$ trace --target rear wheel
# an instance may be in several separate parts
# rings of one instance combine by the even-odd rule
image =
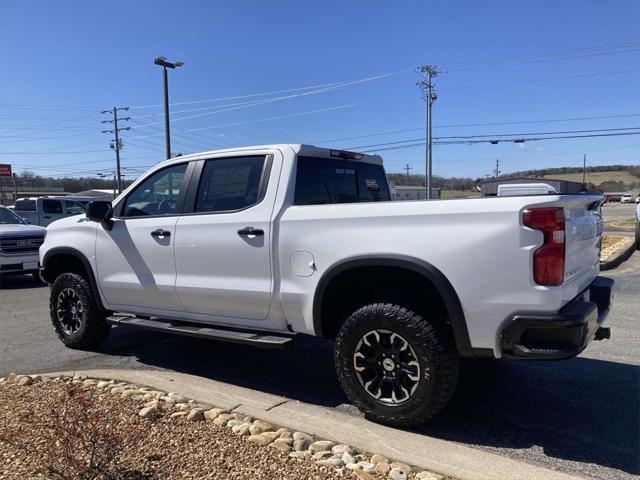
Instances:
[[[338,378],[349,399],[371,420],[395,426],[410,426],[422,423],[439,413],[450,400],[456,388],[459,371],[459,358],[453,342],[420,315],[399,305],[385,304],[373,304],[362,307],[352,314],[343,325],[337,337],[335,358]]]
[[[50,315],[56,333],[62,342],[68,347],[76,349],[91,349],[97,347],[107,336],[110,330],[110,326],[106,321],[107,312],[100,307],[87,280],[79,274],[73,273],[63,273],[57,277],[51,288],[50,305]]]

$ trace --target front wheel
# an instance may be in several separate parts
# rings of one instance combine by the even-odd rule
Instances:
[[[56,333],[62,342],[68,347],[76,349],[91,349],[97,347],[107,336],[110,330],[110,326],[106,321],[107,312],[100,307],[87,280],[79,274],[73,273],[63,273],[57,277],[51,288],[50,303],[50,316]]]
[[[397,305],[387,304],[373,304],[362,307],[352,314],[343,325],[337,337],[335,357],[336,369],[339,380],[347,396],[370,420],[394,426],[407,426],[418,425],[435,416],[447,405],[456,388],[459,371],[459,358],[453,342],[446,338],[446,333],[436,329],[434,325],[415,312]]]

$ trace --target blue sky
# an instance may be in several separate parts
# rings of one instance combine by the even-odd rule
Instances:
[[[114,168],[100,109],[129,106],[131,131],[124,133],[123,163],[131,177],[164,157],[161,69],[152,63],[156,55],[184,61],[187,65],[170,73],[174,151],[185,153],[226,146],[286,142],[350,148],[421,138],[425,108],[415,84],[420,78],[411,68],[426,63],[441,65],[443,71],[436,81],[439,97],[434,106],[434,136],[487,135],[640,127],[640,2],[612,0],[514,1],[250,1],[0,1],[0,163],[12,163],[16,172],[28,168],[41,174],[80,176]],[[500,158],[503,172],[542,167],[582,165],[582,153],[587,152],[589,164],[640,164],[640,135],[533,142],[435,146],[434,175],[482,177]],[[416,174],[424,171],[424,146],[381,151],[389,171],[398,173],[407,162]],[[392,75],[336,88],[303,88],[365,79],[386,74]],[[292,89],[302,90],[251,97],[247,95]],[[340,139],[396,131],[404,132],[344,140]],[[198,103],[189,103],[230,97],[245,97]]]

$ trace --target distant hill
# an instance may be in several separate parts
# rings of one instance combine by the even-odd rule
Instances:
[[[588,166],[586,176],[587,185],[591,190],[614,191],[640,190],[640,165],[608,165],[606,166]],[[549,178],[582,182],[582,167],[559,167],[557,168],[536,169],[505,173],[503,177],[513,177],[517,176]],[[467,177],[445,177],[433,176],[433,187],[451,190],[472,190],[483,178],[474,179]],[[390,183],[397,185],[424,185],[424,175],[407,175],[391,172],[388,176]]]
[[[590,189],[609,191],[624,191],[640,188],[640,166],[616,165],[610,166],[592,166],[587,167],[586,176],[586,182]],[[583,176],[582,167],[565,167],[560,168],[533,170],[514,173],[513,176],[536,176],[564,180],[582,182]]]

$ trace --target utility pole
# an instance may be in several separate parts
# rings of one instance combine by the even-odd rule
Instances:
[[[495,178],[499,178],[500,174],[501,173],[499,168],[500,164],[500,160],[498,159],[496,159],[496,166],[494,172],[494,176]]]
[[[12,173],[13,186],[14,196],[13,200],[15,205],[15,200],[17,200],[17,196],[18,194],[16,178],[16,172]]]
[[[157,57],[154,61],[155,64],[163,67],[164,102],[165,130],[166,158],[172,158],[171,152],[170,137],[169,105],[168,80],[167,68],[175,69],[184,65],[184,62],[179,61],[174,63],[167,62],[166,57]]]
[[[586,189],[586,153],[584,153],[583,160],[583,177],[582,181],[583,185],[583,189],[587,190]]]
[[[115,172],[116,178],[116,183],[118,194],[122,192],[121,170],[120,163],[120,150],[123,145],[118,132],[131,129],[131,127],[118,128],[118,121],[129,121],[131,117],[118,118],[118,111],[128,111],[130,107],[120,107],[122,108],[113,107],[112,109],[103,111],[100,113],[107,114],[112,114],[113,118],[109,120],[102,121],[101,123],[112,123],[115,127],[110,130],[103,130],[102,133],[114,133],[115,138],[110,145],[111,148],[115,150],[116,156],[116,168]]]
[[[437,77],[440,72],[439,67],[432,65],[424,65],[418,68],[418,72],[425,74],[425,79],[417,83],[422,91],[423,98],[426,103],[426,171],[425,188],[426,200],[432,199],[432,190],[431,186],[432,180],[432,106],[437,98],[433,85],[433,78]]]
[[[404,168],[405,171],[406,169],[406,174],[407,180],[409,177],[409,171],[413,169],[413,167],[409,166],[411,165],[407,163]]]

